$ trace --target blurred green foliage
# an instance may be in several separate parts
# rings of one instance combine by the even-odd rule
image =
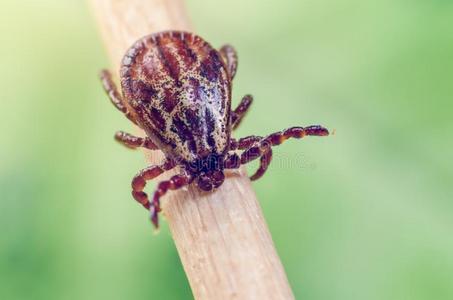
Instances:
[[[274,162],[266,176],[254,184],[297,299],[453,299],[453,162],[452,158],[453,66],[453,1],[353,0],[212,1],[190,0],[188,4],[197,32],[217,47],[226,42],[236,45],[241,62],[234,86],[234,104],[245,92],[255,95],[254,107],[235,136],[265,134],[293,125],[323,124],[337,131],[334,136],[287,143],[274,151]],[[165,222],[160,235],[154,237],[145,211],[131,199],[129,185],[131,177],[145,164],[141,153],[128,151],[113,142],[112,135],[117,129],[130,130],[131,124],[111,106],[97,79],[98,69],[109,65],[85,1],[3,1],[0,13],[0,99],[1,103],[0,192],[0,299],[189,299],[191,293]]]

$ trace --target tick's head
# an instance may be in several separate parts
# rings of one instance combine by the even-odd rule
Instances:
[[[197,178],[197,184],[199,188],[205,191],[210,191],[215,188],[219,187],[224,181],[225,177],[222,169],[209,172],[205,173],[201,173]]]
[[[194,177],[199,188],[205,191],[210,191],[215,188],[219,187],[224,181],[225,177],[223,171],[224,167],[223,163],[224,159],[224,155],[211,154],[206,157],[198,159],[194,162],[187,164],[187,168]]]

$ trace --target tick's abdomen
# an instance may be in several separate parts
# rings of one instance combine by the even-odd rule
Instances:
[[[221,154],[226,152],[230,134],[229,123],[231,99],[231,81],[219,53],[198,36],[183,32],[166,32],[148,36],[136,42],[129,50],[123,60],[121,72],[121,83],[126,103],[137,122],[157,145],[169,156],[191,162],[211,154]]]

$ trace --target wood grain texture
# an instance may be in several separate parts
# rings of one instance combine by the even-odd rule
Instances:
[[[243,169],[235,173],[227,173],[227,179],[219,189],[210,193],[202,192],[194,186],[175,192],[169,192],[163,199],[163,213],[168,223],[195,298],[204,299],[294,299],[292,292],[282,265],[276,251],[254,191],[245,171]],[[175,29],[191,31],[191,26],[182,0],[90,0],[91,7],[98,24],[113,66],[113,73],[117,76],[121,59],[125,52],[137,39],[148,34],[164,30]],[[162,160],[161,151],[145,151],[148,164],[156,164]],[[169,172],[158,179],[158,181],[175,173]]]

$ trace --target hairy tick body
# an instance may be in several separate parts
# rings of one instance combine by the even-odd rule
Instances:
[[[146,208],[150,210],[153,223],[157,227],[160,208],[160,198],[169,190],[175,190],[194,182],[203,190],[209,191],[220,186],[224,180],[224,169],[233,169],[260,157],[260,167],[251,179],[256,180],[264,174],[272,158],[272,146],[277,145],[289,138],[301,138],[306,135],[325,136],[329,132],[321,126],[295,127],[263,137],[251,136],[236,140],[230,137],[232,130],[237,127],[250,106],[253,97],[246,95],[235,110],[231,110],[231,86],[237,67],[237,55],[233,47],[226,45],[218,51],[198,36],[187,32],[167,31],[146,36],[139,40],[128,50],[123,59],[120,74],[122,94],[119,93],[109,72],[104,70],[101,74],[103,85],[113,104],[133,122],[145,131],[146,138],[136,137],[121,131],[116,133],[115,138],[129,148],[143,147],[154,150],[161,149],[167,158],[161,166],[151,166],[140,171],[132,181],[132,196]],[[151,202],[144,190],[147,181],[176,166],[181,166],[181,174],[159,183]],[[244,150],[239,157],[236,150]]]

